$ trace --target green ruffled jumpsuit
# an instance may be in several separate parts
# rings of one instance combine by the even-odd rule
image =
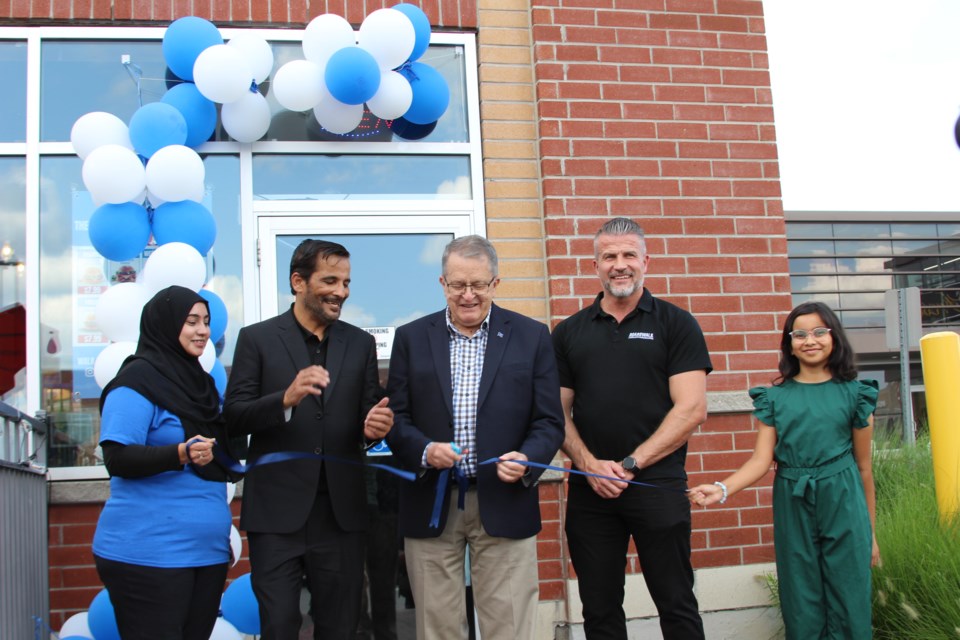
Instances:
[[[753,388],[749,392],[754,402],[754,416],[761,422],[776,429],[777,439],[774,455],[778,467],[773,486],[774,537],[780,600],[787,640],[869,640],[871,636],[871,573],[872,533],[861,477],[852,452],[852,429],[866,427],[876,405],[878,390],[877,381],[836,381],[808,384],[789,380],[778,386]]]

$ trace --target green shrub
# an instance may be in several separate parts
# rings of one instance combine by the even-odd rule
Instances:
[[[873,621],[875,638],[890,640],[960,639],[960,517],[955,516],[948,522],[941,524],[935,491],[932,461],[928,439],[924,438],[914,446],[886,447],[879,441],[874,461],[874,473],[877,492],[877,536],[883,564],[873,571]]]

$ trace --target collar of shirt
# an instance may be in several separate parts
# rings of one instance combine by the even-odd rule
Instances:
[[[654,299],[652,295],[648,289],[644,288],[641,296],[636,306],[624,319],[625,320],[635,315],[641,311],[647,313],[652,312]],[[590,306],[591,316],[594,320],[613,316],[604,311],[601,305],[601,301],[607,292],[600,292]]]
[[[453,323],[449,307],[446,307],[445,312],[445,322],[451,337],[458,335],[468,338],[470,338],[457,329]],[[486,332],[489,327],[490,320],[492,309],[492,305],[491,308],[474,337],[478,335],[482,332]]]

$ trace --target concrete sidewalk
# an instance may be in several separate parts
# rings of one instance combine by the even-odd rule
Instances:
[[[782,626],[778,611],[771,606],[745,609],[703,613],[702,617],[707,640],[778,640],[784,638]],[[658,618],[628,620],[628,636],[630,640],[662,640]],[[571,625],[569,629],[568,640],[585,640],[582,625]],[[562,640],[562,636],[557,634],[558,640]]]

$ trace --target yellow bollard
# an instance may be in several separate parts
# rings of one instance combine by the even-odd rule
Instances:
[[[920,346],[931,442],[936,493],[942,523],[956,514],[959,506],[958,497],[960,493],[960,335],[953,332],[935,332],[920,338]]]

